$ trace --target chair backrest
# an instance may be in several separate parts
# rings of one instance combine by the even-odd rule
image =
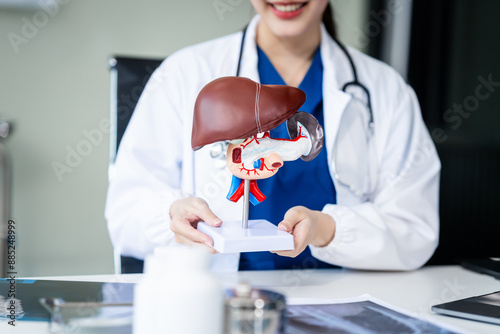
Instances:
[[[124,134],[140,96],[143,92],[144,88],[155,69],[160,65],[163,59],[154,59],[136,58],[115,56],[109,59],[111,77],[110,134],[110,171],[115,160],[121,140]],[[135,258],[123,256],[115,251],[115,273],[139,273],[143,271],[143,261]]]
[[[111,136],[110,162],[114,162],[121,140],[135,108],[141,94],[151,75],[163,60],[161,59],[148,59],[142,58],[120,57],[117,56],[110,59],[111,85]]]

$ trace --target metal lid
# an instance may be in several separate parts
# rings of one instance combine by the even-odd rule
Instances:
[[[228,291],[228,297],[226,301],[226,306],[231,309],[236,309],[241,311],[248,310],[274,310],[280,312],[286,308],[286,300],[283,295],[272,291],[256,289],[252,289],[248,283],[244,282],[245,283],[239,283],[235,289]]]

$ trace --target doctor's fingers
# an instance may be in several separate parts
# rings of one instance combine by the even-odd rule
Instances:
[[[210,247],[205,244],[200,243],[191,241],[181,236],[176,236],[176,242],[187,246],[195,246],[200,247],[204,249],[208,252],[212,254],[215,254],[219,252],[212,247]]]
[[[190,241],[195,242],[202,243],[210,246],[212,245],[212,241],[211,237],[201,232],[196,229],[196,224],[184,219],[172,219],[170,224],[170,228],[175,235],[175,237],[182,237]]]
[[[175,234],[175,241],[180,244],[191,246],[201,246],[209,252],[214,254],[218,252],[212,247],[213,243],[211,238],[207,235],[191,227],[193,232],[186,236],[174,232]]]
[[[295,229],[293,233],[292,232],[294,239],[294,249],[292,250],[280,251],[274,251],[271,253],[275,253],[281,256],[294,258],[295,257],[302,253],[308,245],[306,239],[307,241],[307,231],[306,231],[302,229]]]
[[[301,206],[296,206],[287,211],[283,220],[278,226],[282,230],[292,233],[294,240],[294,249],[286,251],[277,251],[276,253],[281,256],[291,257],[295,257],[302,253],[308,245],[314,227],[311,225],[313,212],[305,207]]]
[[[278,228],[288,232],[292,231],[297,224],[309,217],[311,211],[305,207],[301,206],[293,207],[286,212],[283,221],[278,224]]]
[[[172,204],[170,208],[170,215],[172,220],[179,219],[185,219],[191,222],[196,222],[203,221],[212,226],[218,226],[222,223],[221,219],[216,216],[210,209],[207,203],[203,199],[196,197],[189,197],[177,201]]]

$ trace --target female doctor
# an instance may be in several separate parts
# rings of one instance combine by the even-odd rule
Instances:
[[[184,49],[167,58],[151,78],[140,100],[120,146],[109,188],[106,209],[109,230],[115,250],[121,254],[142,259],[158,246],[201,245],[214,254],[213,270],[232,270],[320,268],[332,266],[379,270],[410,270],[422,266],[434,252],[438,241],[438,200],[440,164],[434,146],[421,118],[419,106],[414,92],[395,71],[384,64],[337,42],[334,37],[329,0],[304,0],[289,2],[278,0],[250,0],[257,13],[244,31]],[[300,110],[312,113],[325,128],[325,142],[321,154],[311,162],[286,162],[274,177],[259,181],[259,187],[269,199],[250,209],[250,218],[265,218],[294,235],[295,249],[290,251],[231,254],[215,254],[211,238],[195,228],[200,220],[217,227],[225,221],[241,219],[242,205],[225,199],[232,178],[225,166],[224,147],[222,143],[207,146],[195,152],[191,148],[192,115],[197,94],[206,84],[220,76],[244,76],[263,84],[287,84],[305,90],[307,101]],[[283,125],[270,132],[272,137],[287,136]]]

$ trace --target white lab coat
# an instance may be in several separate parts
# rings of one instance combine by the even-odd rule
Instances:
[[[232,178],[225,167],[221,168],[209,154],[210,146],[193,153],[191,146],[192,113],[196,97],[204,85],[218,77],[235,75],[242,33],[238,33],[183,49],[168,57],[153,75],[140,100],[123,139],[110,178],[106,209],[109,231],[115,251],[123,255],[143,258],[158,246],[175,245],[174,235],[169,226],[169,208],[173,202],[183,197],[191,195],[205,198],[213,212],[224,221],[241,220],[242,210],[241,202],[236,204],[225,199]],[[377,167],[377,187],[370,201],[364,201],[334,180],[338,203],[325,205],[323,212],[332,216],[336,223],[336,232],[333,241],[324,248],[310,246],[313,256],[323,261],[344,267],[381,270],[409,270],[424,265],[437,247],[439,230],[438,201],[440,164],[434,145],[422,120],[419,106],[414,92],[395,71],[388,66],[353,49],[348,49],[357,68],[359,79],[371,92],[375,126],[373,143],[378,153],[376,162],[371,164]],[[324,70],[323,97],[324,107],[325,147],[330,165],[333,161],[332,150],[341,116],[351,96],[341,91],[342,85],[352,80],[352,70],[345,55],[322,28],[321,53]],[[258,15],[249,23],[239,75],[259,82],[255,36]],[[240,254],[216,254],[214,258],[214,270],[237,271]]]

